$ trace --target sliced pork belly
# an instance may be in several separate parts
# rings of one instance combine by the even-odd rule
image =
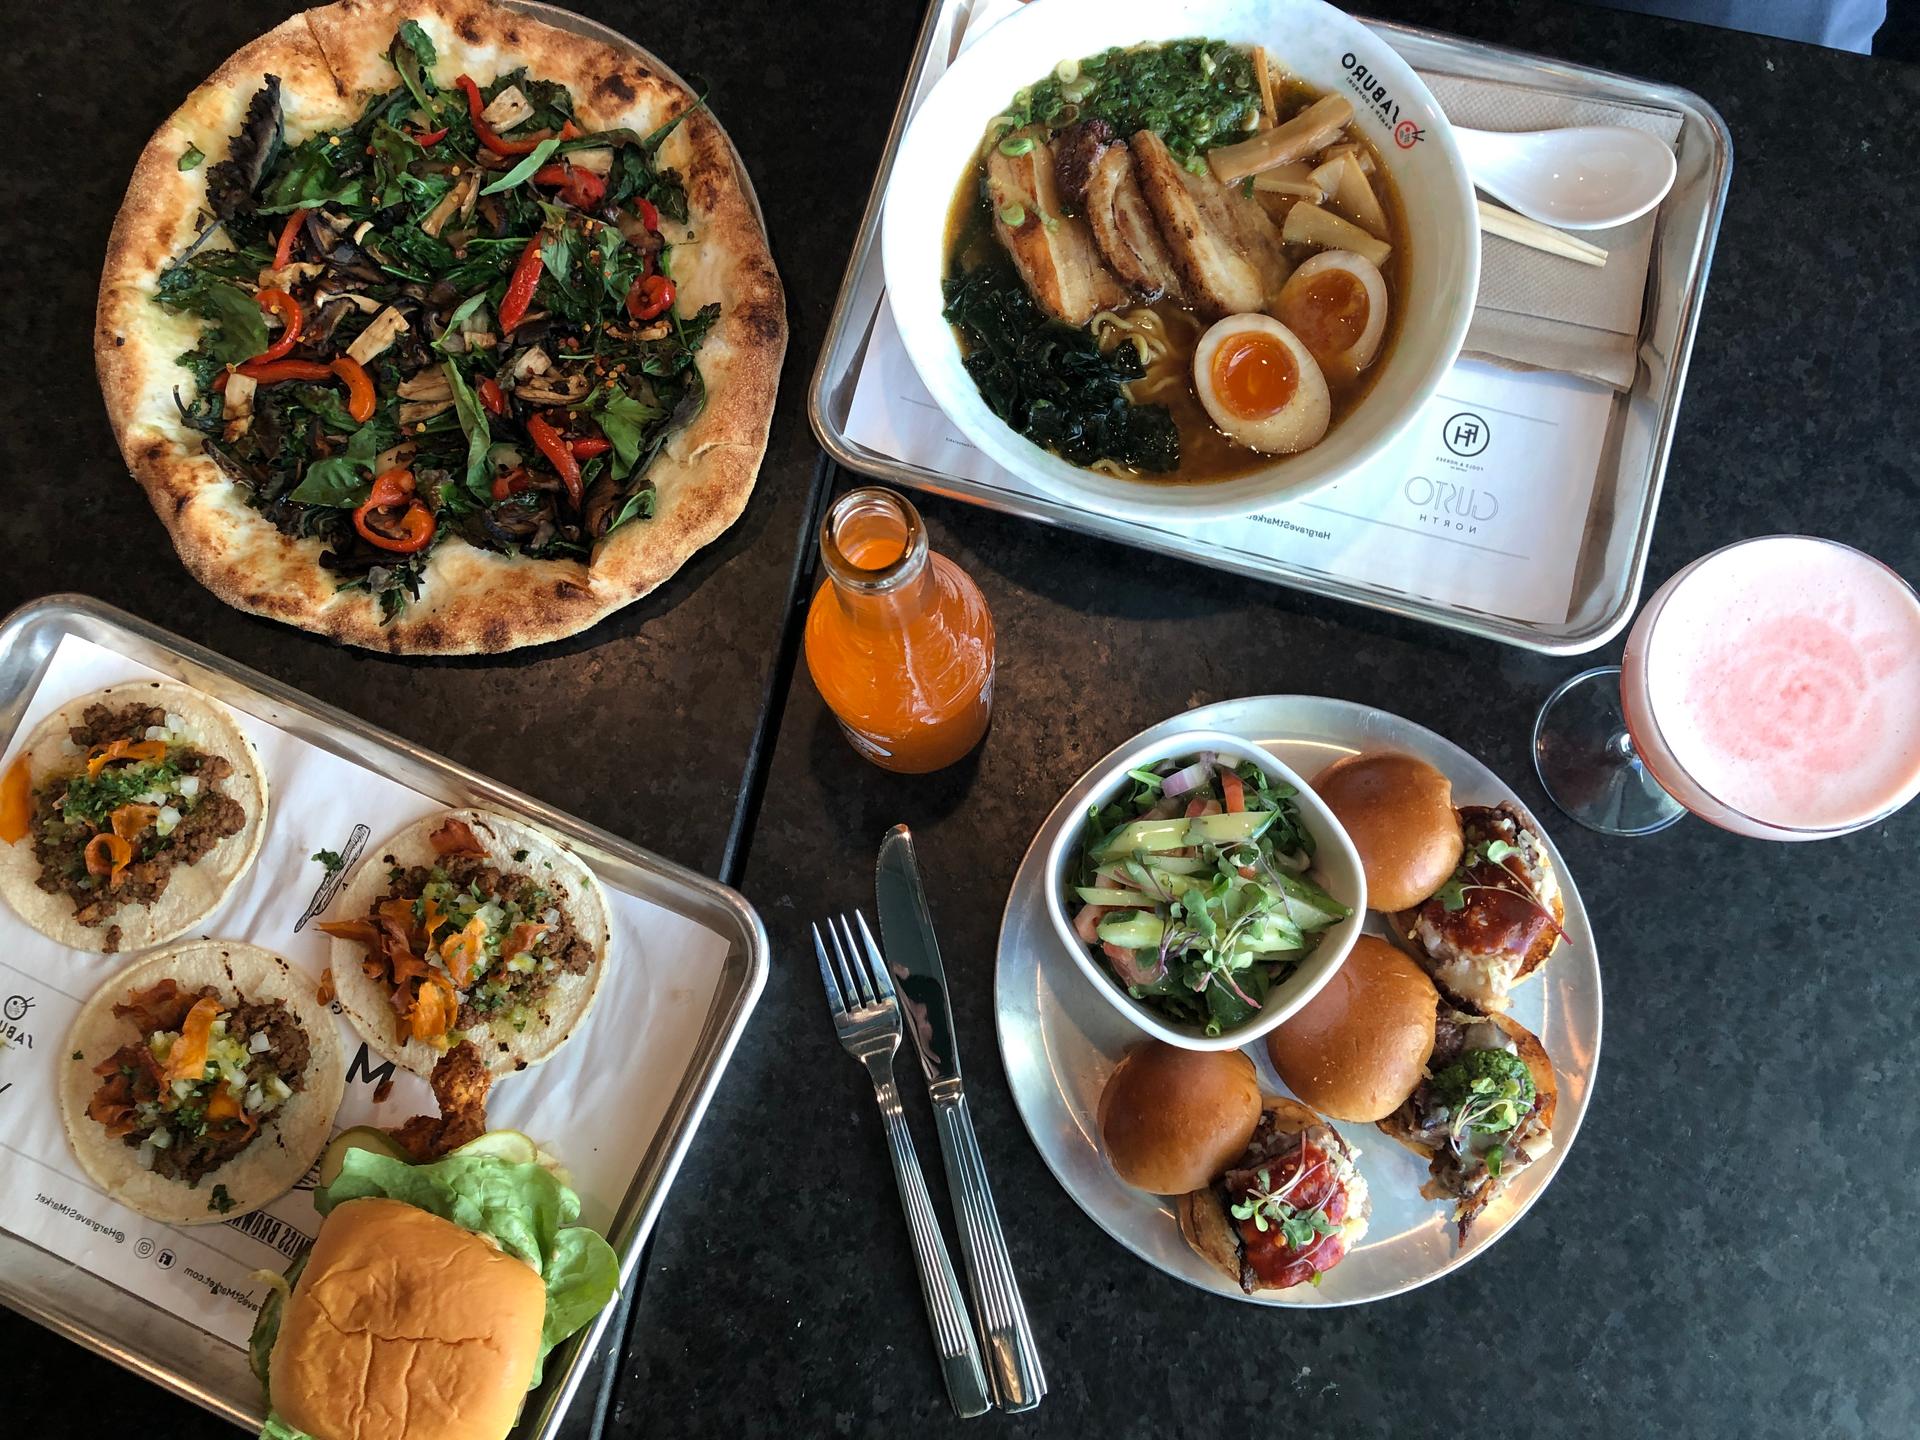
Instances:
[[[1196,175],[1180,164],[1157,135],[1142,129],[1130,142],[1137,182],[1157,222],[1185,300],[1206,319],[1262,310],[1285,282],[1289,272],[1276,228],[1256,201],[1234,192],[1208,174]]]
[[[1036,302],[1053,317],[1073,326],[1085,325],[1097,312],[1127,303],[1127,292],[1100,260],[1084,219],[1063,214],[1055,179],[1053,150],[1044,142],[1037,142],[1024,155],[1008,156],[997,147],[990,149],[987,168],[988,199],[994,213],[994,229]],[[1017,215],[1019,224],[1008,224],[1007,215]]]
[[[1086,189],[1086,217],[1099,255],[1120,281],[1148,300],[1167,295],[1182,299],[1182,287],[1156,220],[1143,195],[1135,173],[1131,152],[1123,143],[1106,148],[1093,167]]]

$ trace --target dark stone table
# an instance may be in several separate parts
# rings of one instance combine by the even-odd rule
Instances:
[[[229,611],[187,580],[112,449],[85,343],[97,258],[131,161],[149,128],[217,61],[273,18],[263,6],[16,7],[2,62],[35,152],[0,181],[0,219],[24,325],[0,363],[0,455],[16,526],[0,604],[72,587],[99,594],[710,873],[738,877],[775,939],[774,977],[660,1223],[607,1411],[610,1436],[952,1433],[865,1080],[834,1046],[804,934],[809,918],[870,899],[873,846],[895,820],[916,827],[944,943],[981,1138],[1053,1384],[1036,1415],[972,1428],[1054,1435],[1908,1435],[1920,1429],[1912,1356],[1920,1353],[1915,1014],[1920,1002],[1911,892],[1920,808],[1853,838],[1798,848],[1738,840],[1691,820],[1649,840],[1604,840],[1556,817],[1533,781],[1526,751],[1534,707],[1577,667],[940,502],[925,504],[935,541],[980,581],[1000,628],[997,720],[978,756],[936,778],[890,778],[852,756],[806,681],[780,664],[816,469],[803,393],[919,18],[911,4],[781,7],[760,2],[635,8],[584,4],[714,83],[715,105],[753,168],[790,296],[794,339],[763,483],[743,524],[657,596],[570,644],[500,661],[407,663],[361,656]],[[1508,778],[1554,828],[1600,936],[1610,1021],[1597,1099],[1555,1186],[1497,1249],[1446,1282],[1383,1305],[1325,1313],[1262,1312],[1218,1301],[1161,1276],[1108,1241],[1053,1182],[1014,1114],[992,1037],[992,953],[1008,884],[1033,830],[1084,765],[1136,730],[1197,703],[1274,689],[1322,693],[1390,708],[1450,736]],[[1847,540],[1920,578],[1920,386],[1910,365],[1920,325],[1911,242],[1920,182],[1907,131],[1920,96],[1915,68],[1571,5],[1407,0],[1377,13],[1688,86],[1722,110],[1736,138],[1735,175],[1649,572],[1649,585],[1728,539],[1790,528]],[[9,1433],[204,1435],[204,1416],[3,1312]],[[929,1166],[935,1146],[922,1095],[908,1109]]]

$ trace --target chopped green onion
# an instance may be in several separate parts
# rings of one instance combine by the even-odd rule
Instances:
[[[1027,216],[1024,206],[1018,203],[1012,203],[1001,208],[998,213],[1000,220],[1010,228],[1017,228],[1025,223]]]
[[[1070,84],[1079,78],[1081,71],[1080,63],[1072,58],[1060,62],[1056,65],[1054,73],[1056,78],[1063,84]]]
[[[1218,67],[1213,55],[1209,52],[1202,50],[1199,56],[1199,66],[1203,75],[1212,76]]]
[[[1093,92],[1096,83],[1090,79],[1082,78],[1063,85],[1061,93],[1064,100],[1073,104],[1083,103]]]
[[[1035,138],[1030,135],[1019,135],[1003,140],[998,147],[1001,154],[1011,157],[1017,157],[1030,153],[1035,147]]]

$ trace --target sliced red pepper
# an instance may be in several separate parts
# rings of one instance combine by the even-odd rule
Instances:
[[[415,553],[427,547],[435,532],[438,523],[431,511],[414,496],[414,476],[409,469],[395,468],[376,477],[367,500],[353,512],[353,523],[359,534],[376,547],[396,553]],[[400,510],[397,518],[391,513]]]
[[[676,289],[670,278],[657,274],[647,274],[636,278],[628,292],[625,302],[629,314],[637,321],[649,321],[666,312],[673,304],[676,297]]]
[[[256,297],[263,310],[278,314],[283,322],[282,331],[267,349],[248,363],[265,363],[278,360],[290,352],[301,336],[303,325],[301,309],[297,300],[285,290],[273,288],[259,290]]]
[[[333,372],[326,363],[294,359],[267,361],[257,359],[247,361],[236,367],[239,373],[261,384],[270,384],[296,380],[325,382],[333,377]]]
[[[544,268],[541,250],[542,235],[536,233],[530,240],[517,261],[498,312],[502,334],[510,333],[524,318],[530,306]]]
[[[481,95],[479,86],[469,76],[462,74],[456,78],[456,83],[466,96],[472,125],[477,137],[485,147],[499,155],[522,155],[532,152],[545,136],[530,137],[524,140],[509,140],[500,136],[482,118],[486,103]]]
[[[332,361],[329,370],[347,386],[348,394],[346,407],[351,419],[363,424],[373,417],[376,407],[376,396],[374,384],[364,367],[349,356],[343,356]]]
[[[531,487],[532,483],[531,477],[524,467],[517,467],[511,471],[496,478],[492,483],[491,492],[492,497],[496,502],[505,500]]]
[[[497,416],[507,415],[507,402],[503,390],[492,377],[483,377],[479,382],[477,389],[481,403],[488,411]]]
[[[542,167],[531,177],[535,185],[558,186],[560,198],[577,209],[589,210],[604,200],[606,189],[605,181],[592,171],[581,169],[563,161]]]
[[[311,209],[297,209],[290,214],[279,236],[275,252],[273,269],[284,270],[291,262],[293,246],[301,228]]]
[[[583,461],[607,453],[612,447],[611,442],[604,437],[590,436],[572,440],[569,447],[574,458]]]
[[[581,506],[583,494],[580,467],[568,445],[557,429],[542,416],[536,415],[527,420],[528,435],[560,476],[570,498],[576,509]]]
[[[650,231],[659,232],[659,215],[656,205],[643,197],[637,197],[634,202],[637,208],[637,213],[644,227]]]
[[[448,128],[443,127],[435,130],[417,132],[413,136],[414,142],[424,148],[428,148],[442,140],[449,132]]]

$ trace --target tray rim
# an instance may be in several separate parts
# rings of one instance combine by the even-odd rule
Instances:
[[[622,1291],[632,1285],[643,1247],[770,974],[770,942],[763,922],[751,903],[733,888],[568,814],[184,637],[90,596],[67,591],[22,604],[0,621],[0,676],[15,653],[49,636],[44,652],[33,656],[19,689],[0,699],[0,748],[10,742],[26,700],[33,693],[61,634],[77,634],[151,665],[152,659],[113,642],[121,636],[179,662],[181,682],[205,689],[195,672],[219,678],[228,687],[351,739],[360,765],[370,757],[398,759],[406,769],[445,781],[448,792],[427,792],[456,805],[479,799],[568,837],[595,869],[611,861],[694,898],[685,913],[719,925],[730,949],[691,1060],[609,1226],[608,1238],[619,1257]],[[61,1266],[101,1299],[161,1316],[198,1351],[230,1359],[234,1348],[12,1231],[0,1229],[0,1303],[233,1424],[256,1429],[263,1417],[257,1394],[239,1401],[196,1376],[47,1303],[17,1281],[14,1268]],[[616,1302],[560,1347],[513,1433],[517,1440],[554,1440],[596,1350],[620,1307]]]
[[[1605,987],[1592,920],[1563,854],[1532,808],[1498,771],[1457,741],[1396,712],[1336,696],[1275,692],[1229,698],[1161,719],[1114,746],[1065,789],[1036,830],[1017,867],[994,944],[994,1021],[996,1038],[1018,1116],[1049,1174],[1086,1218],[1112,1243],[1163,1275],[1224,1299],[1283,1312],[1343,1310],[1398,1298],[1466,1268],[1521,1224],[1557,1177],[1590,1111],[1604,1047]],[[1009,1031],[1019,1022],[1008,1017],[1026,1002],[1006,999],[1008,934],[1020,922],[1018,911],[1040,906],[1031,892],[1022,896],[1021,881],[1037,863],[1040,883],[1045,884],[1045,847],[1069,803],[1120,756],[1152,736],[1171,736],[1195,725],[1224,730],[1264,749],[1275,743],[1266,732],[1287,728],[1262,717],[1300,703],[1331,708],[1353,717],[1393,722],[1397,744],[1410,734],[1437,752],[1455,752],[1491,779],[1493,786],[1532,819],[1555,862],[1569,904],[1568,919],[1585,936],[1593,973],[1593,1032],[1577,1104],[1561,1108],[1571,1111],[1571,1124],[1554,1126],[1554,1147],[1542,1161],[1542,1178],[1497,1229],[1476,1239],[1470,1250],[1457,1250],[1444,1264],[1386,1293],[1324,1301],[1247,1295],[1182,1274],[1149,1254],[1069,1183],[1053,1150],[1039,1139],[1029,1091],[1013,1083],[1019,1068],[1010,1052]],[[1077,968],[1057,959],[1065,974],[1087,983]],[[1036,957],[1028,973],[1038,973],[1049,961]],[[1371,1125],[1338,1122],[1367,1135]],[[1151,1038],[1142,1030],[1131,1044]],[[1050,929],[1042,919],[1038,924],[1044,937]],[[1257,1038],[1240,1051],[1262,1046]]]
[[[1574,655],[1597,649],[1620,634],[1639,605],[1682,394],[1732,175],[1733,141],[1720,112],[1697,93],[1675,85],[1421,27],[1356,15],[1398,50],[1397,40],[1517,65],[1568,85],[1601,85],[1637,91],[1638,97],[1696,117],[1712,139],[1712,152],[1704,179],[1703,210],[1684,283],[1676,291],[1680,320],[1664,386],[1654,403],[1658,424],[1649,449],[1646,487],[1614,601],[1602,614],[1580,625],[1543,625],[1388,592],[1300,567],[1282,566],[1223,547],[1198,555],[1174,536],[1039,496],[1023,496],[909,464],[856,445],[832,419],[830,394],[851,372],[835,373],[835,358],[854,319],[854,292],[877,255],[878,225],[888,181],[941,24],[949,12],[971,0],[935,0],[928,8],[808,389],[807,410],[816,440],[833,461],[850,471],[1035,522],[1097,536],[1124,545],[1548,655]]]

